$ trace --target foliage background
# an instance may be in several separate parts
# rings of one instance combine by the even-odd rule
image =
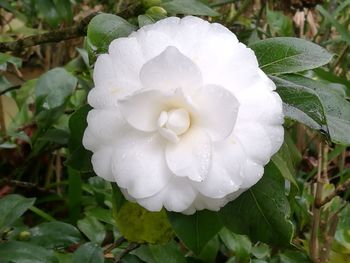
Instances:
[[[350,262],[350,208],[348,204],[350,179],[349,145],[350,141],[349,65],[350,61],[350,0],[290,0],[286,1],[262,0],[104,0],[0,0],[0,128],[0,262],[36,263],[41,262],[148,262],[250,262],[254,263],[273,262],[295,263],[306,262]],[[201,16],[209,21],[223,23],[256,52],[260,66],[276,84],[284,103],[286,136],[284,145],[266,167],[263,179],[251,189],[216,213],[203,210],[192,216],[165,212],[151,213],[134,204],[125,201],[117,187],[95,176],[90,165],[91,153],[83,149],[81,141],[89,108],[86,104],[87,93],[93,87],[92,76],[93,64],[98,54],[105,52],[111,40],[128,34],[139,27],[172,15],[182,16],[187,14]]]

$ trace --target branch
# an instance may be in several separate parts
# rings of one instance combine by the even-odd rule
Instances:
[[[134,243],[130,243],[128,246],[115,257],[114,262],[115,263],[121,262],[121,259],[127,254],[133,250],[139,247],[140,245],[141,244]]]
[[[53,42],[58,42],[74,38],[81,37],[86,35],[87,27],[92,18],[98,14],[98,12],[94,12],[80,21],[78,25],[62,29],[54,30],[46,33],[30,36],[25,38],[10,42],[0,42],[0,52],[13,51],[18,51],[28,47],[35,46],[41,44]]]
[[[321,201],[316,203],[316,206],[319,208],[330,202],[333,198],[341,194],[346,191],[347,191],[350,186],[350,178],[343,183],[337,186],[334,192],[329,195],[326,197]]]

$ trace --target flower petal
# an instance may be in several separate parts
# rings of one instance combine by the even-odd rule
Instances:
[[[203,181],[206,177],[209,171],[211,162],[211,157],[212,147],[210,138],[207,133],[203,130],[198,128],[192,127],[187,133],[182,136],[180,140],[177,144],[169,142],[166,147],[166,159],[168,166],[173,173],[178,176],[183,177],[187,177],[194,181]]]
[[[164,111],[166,94],[159,90],[144,90],[134,94],[124,99],[119,101],[120,109],[124,118],[130,125],[139,130],[148,132],[155,131],[158,129],[157,122],[162,111]]]
[[[257,163],[263,165],[267,164],[271,157],[272,149],[271,143],[270,139],[261,125],[257,123],[238,123],[237,121],[233,134],[241,144],[246,153],[248,158]]]
[[[123,134],[114,147],[115,151],[113,155],[112,166],[112,172],[119,186],[126,189],[131,196],[135,198],[143,198],[151,196],[160,191],[168,182],[172,173],[167,167],[164,152],[164,140],[157,134],[148,134],[132,129],[127,133]]]
[[[199,69],[189,58],[184,55],[175,47],[169,46],[159,55],[146,63],[142,68],[140,74],[140,78],[144,88],[150,89],[167,90],[174,90],[178,88],[183,88],[184,93],[190,92],[200,87],[202,83],[201,73]]]
[[[193,202],[197,194],[197,193],[189,183],[187,178],[182,178],[175,176],[173,176],[168,183],[165,188],[155,195],[144,199],[139,199],[136,201],[147,209],[151,211],[159,211],[162,209],[163,205],[168,211],[181,212],[189,208]]]
[[[231,134],[237,118],[239,107],[239,102],[231,92],[219,86],[215,85],[207,85],[202,88],[196,92],[196,94],[192,97],[194,102],[198,108],[198,116],[193,118],[194,125],[205,129],[208,133],[213,141],[223,140]]]
[[[246,161],[246,155],[241,145],[238,141],[235,141],[230,138],[224,141],[213,144],[212,165],[207,177],[203,182],[194,182],[192,183],[201,194],[207,197],[214,198],[222,198],[231,193],[237,191],[240,187],[244,179],[241,175],[242,166]]]
[[[99,150],[93,154],[91,161],[95,172],[98,176],[103,178],[108,181],[112,182],[115,181],[114,177],[111,170],[111,161],[113,154],[113,148],[111,147],[104,147]]]
[[[244,176],[244,180],[242,186],[241,184],[242,189],[247,189],[251,187],[259,181],[263,175],[264,171],[264,170],[263,166],[249,159],[245,162],[243,169],[242,170],[242,175]]]

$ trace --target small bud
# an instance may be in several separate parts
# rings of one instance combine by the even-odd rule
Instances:
[[[18,239],[21,241],[25,241],[29,239],[31,235],[31,233],[27,231],[23,231],[21,232],[20,233]]]
[[[160,5],[162,2],[162,0],[142,0],[142,5],[146,8],[151,8],[149,7]]]
[[[165,16],[163,17],[167,16],[167,11],[163,8],[159,6],[154,6],[150,8],[146,11],[146,15],[147,14],[151,16]]]

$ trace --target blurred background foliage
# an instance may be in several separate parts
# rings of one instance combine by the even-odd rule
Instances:
[[[350,92],[349,72],[350,54],[350,0],[330,0],[122,0],[0,0],[0,145],[0,262],[36,263],[41,262],[95,262],[158,262],[249,262],[253,263],[276,262],[290,263],[317,262],[350,263],[350,206],[348,205],[350,178],[350,105],[348,101]],[[325,48],[334,55],[329,65],[313,70],[307,66],[297,75],[277,75],[282,68],[265,68],[277,85],[287,111],[285,143],[266,168],[264,177],[251,191],[254,200],[246,194],[217,213],[202,211],[190,216],[167,212],[151,213],[136,205],[125,201],[117,187],[95,176],[90,165],[91,153],[83,148],[81,141],[89,108],[86,104],[87,93],[93,87],[92,74],[93,64],[98,54],[105,52],[111,40],[128,34],[139,27],[173,15],[196,15],[224,25],[234,32],[242,42],[252,47],[259,54],[261,47],[260,40],[275,37],[294,37],[311,41]],[[37,35],[44,36],[39,46],[28,42],[18,45],[18,40]],[[330,199],[320,203],[317,188]],[[297,93],[290,92],[289,87],[296,87]],[[17,40],[17,45],[2,45]],[[48,41],[45,33],[55,37]],[[240,210],[243,201],[247,210]],[[313,90],[308,93],[303,87]]]

